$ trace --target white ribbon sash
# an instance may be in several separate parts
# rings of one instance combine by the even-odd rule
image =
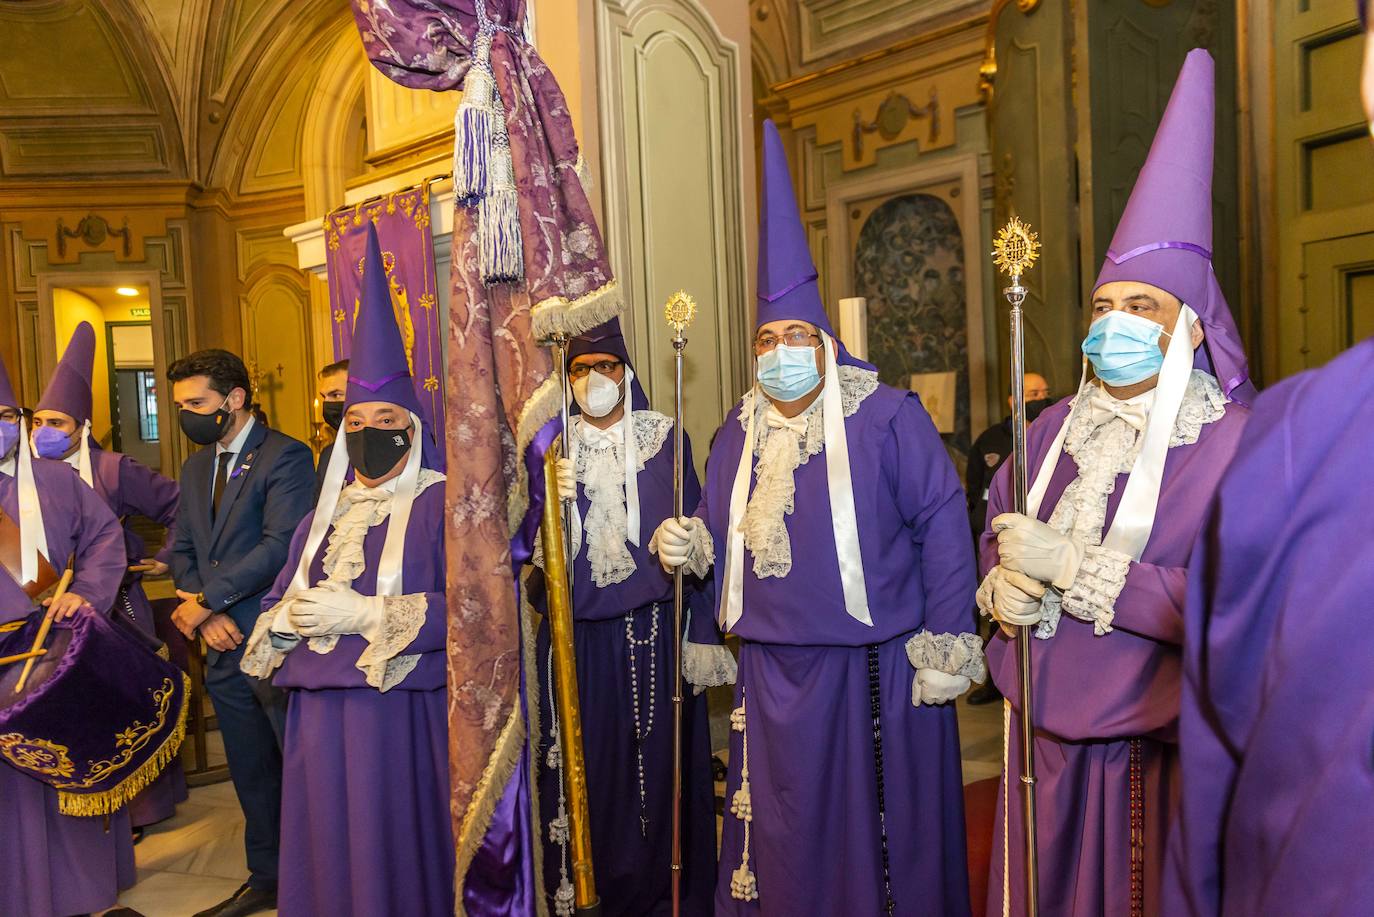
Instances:
[[[1189,306],[1183,304],[1166,351],[1140,450],[1134,462],[1110,529],[1103,538],[1102,547],[1120,552],[1139,562],[1152,532],[1169,445],[1191,374],[1193,361],[1191,330],[1197,316]],[[1061,454],[1074,409],[1071,408],[1040,466],[1028,497],[1027,515],[1036,518]]]
[[[412,426],[411,449],[393,495],[387,533],[378,567],[375,596],[401,596],[404,539],[417,489],[423,449],[421,418],[411,413]],[[333,448],[311,526],[287,595],[310,589],[309,574],[313,560],[333,520],[349,464],[344,431],[340,431]]]
[[[873,626],[868,603],[858,535],[845,423],[836,356],[837,345],[827,334],[819,331],[825,351],[825,373],[821,399],[824,446],[827,469],[827,486],[832,518],[832,529],[847,615],[868,626]],[[744,443],[732,488],[728,515],[725,590],[721,605],[720,622],[723,630],[730,631],[742,615],[744,549],[742,524],[752,475],[755,432],[756,402],[762,396],[757,385],[742,403],[742,409],[748,412]]]
[[[48,543],[34,476],[32,454],[29,442],[26,420],[21,415],[16,459],[17,495],[21,542],[21,575],[24,582],[35,582],[38,577],[38,554],[49,556]]]

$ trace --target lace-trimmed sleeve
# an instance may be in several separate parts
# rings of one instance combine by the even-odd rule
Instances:
[[[267,678],[281,665],[290,649],[296,644],[293,640],[288,647],[279,645],[278,641],[272,640],[271,627],[274,619],[286,600],[282,601],[268,610],[260,614],[246,645],[240,664],[241,671],[253,677],[261,679]]]
[[[419,655],[399,655],[402,650],[416,639],[425,621],[429,606],[429,596],[423,592],[385,597],[381,625],[375,635],[364,635],[368,640],[368,645],[359,656],[356,664],[370,686],[384,692],[400,683],[418,665]]]
[[[708,644],[696,643],[684,638],[682,646],[684,679],[695,687],[694,694],[701,694],[706,688],[734,684],[737,678],[737,664],[733,654],[724,644]],[[691,632],[691,611],[689,610],[686,631]]]
[[[982,640],[977,634],[971,633],[956,634],[921,631],[912,636],[906,645],[907,656],[914,669],[931,669],[948,675],[968,677],[973,683],[982,684],[986,679],[987,671]]]
[[[1115,603],[1125,584],[1131,561],[1130,557],[1120,552],[1098,546],[1088,545],[1080,568],[1070,589],[1062,596],[1062,611],[1078,619],[1094,625],[1094,632],[1098,637],[1109,633],[1115,614]]]

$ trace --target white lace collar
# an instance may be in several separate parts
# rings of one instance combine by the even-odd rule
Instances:
[[[1203,427],[1221,418],[1229,401],[1212,375],[1200,369],[1193,369],[1178,413],[1170,440],[1170,448],[1196,443]],[[1093,425],[1091,413],[1091,398],[1097,383],[1087,380],[1071,403],[1071,415],[1064,443],[1064,451],[1076,457],[1086,444],[1093,439],[1096,431],[1111,428],[1119,435],[1111,438],[1126,438],[1123,431],[1130,431],[1128,452],[1122,459],[1129,458],[1121,472],[1129,471],[1139,449],[1141,436],[1124,421],[1114,420],[1099,427]],[[1153,390],[1126,402],[1153,404]]]
[[[597,430],[584,421],[578,426],[581,433],[594,429],[597,436],[581,437],[574,466],[575,474],[590,504],[585,522],[574,516],[572,556],[578,556],[585,539],[593,581],[600,588],[627,580],[635,572],[636,564],[628,546],[627,532],[628,522],[625,486],[625,463],[619,436],[606,436],[610,431]],[[651,410],[638,410],[632,414],[636,476],[658,454],[673,426],[673,418]],[[617,424],[610,429],[619,431],[621,425]]]
[[[840,365],[838,369],[843,413],[845,417],[852,416],[867,397],[877,390],[879,383],[877,372],[853,365]],[[755,428],[757,432],[754,448],[754,455],[762,455],[771,431],[764,418],[771,403],[767,397],[756,397],[757,387],[746,393],[736,417],[742,428],[747,430],[749,411],[753,410],[757,414]],[[806,458],[823,452],[824,440],[822,399],[819,395],[801,416],[808,418],[805,439],[805,454],[800,463],[805,464]]]
[[[784,577],[790,572],[792,561],[790,542],[784,520],[795,508],[795,470],[824,449],[823,401],[819,396],[802,416],[806,418],[805,434],[801,435],[789,429],[771,427],[766,418],[772,403],[765,397],[755,397],[756,388],[746,395],[738,418],[747,431],[748,411],[756,411],[754,454],[759,456],[755,466],[756,480],[741,522],[745,548],[754,556],[754,573],[759,578]],[[866,398],[879,388],[877,372],[859,367],[846,365],[838,367],[842,410],[845,417],[852,416]]]
[[[1089,546],[1101,546],[1105,533],[1107,509],[1120,475],[1131,472],[1144,435],[1119,418],[1093,426],[1090,405],[1094,383],[1087,382],[1075,398],[1064,443],[1064,451],[1073,456],[1078,473],[1060,497],[1048,521],[1053,528]],[[1196,443],[1204,426],[1219,420],[1224,414],[1228,400],[1211,374],[1194,369],[1189,380],[1170,441],[1170,448]],[[1047,592],[1046,615],[1037,628],[1036,636],[1045,639],[1055,634],[1061,611],[1059,597]]]

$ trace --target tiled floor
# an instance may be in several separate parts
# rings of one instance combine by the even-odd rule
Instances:
[[[186,917],[231,895],[247,877],[243,846],[243,819],[231,785],[227,782],[191,790],[190,800],[179,807],[175,818],[149,829],[136,849],[139,882],[120,897],[120,903],[149,917]],[[965,783],[999,774],[1001,764],[1002,705],[971,707],[961,701],[959,711]],[[211,734],[210,761],[221,760],[217,734]]]
[[[143,841],[135,848],[138,871],[138,883],[119,897],[119,903],[149,917],[187,917],[230,896],[248,876],[243,843],[244,820],[231,784],[226,782],[191,789],[189,800],[178,807],[175,817],[147,829]],[[223,764],[223,747],[218,732],[207,735],[207,759],[213,765]]]

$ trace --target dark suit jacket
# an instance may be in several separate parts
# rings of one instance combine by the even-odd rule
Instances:
[[[212,485],[216,462],[215,446],[203,447],[184,462],[180,478],[181,494],[172,569],[177,588],[190,592],[204,592],[206,604],[212,611],[229,613],[246,638],[260,613],[260,601],[284,565],[295,528],[313,506],[314,471],[311,451],[305,444],[257,422],[231,467],[217,517],[211,523]]]

